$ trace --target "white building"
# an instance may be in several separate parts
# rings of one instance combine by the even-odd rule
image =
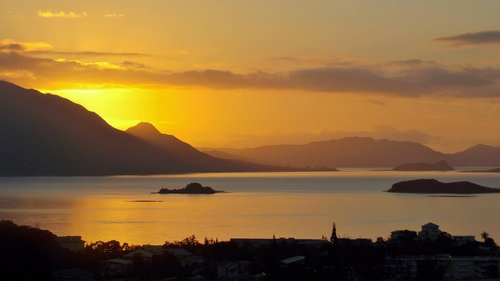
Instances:
[[[419,233],[419,238],[424,239],[434,240],[438,239],[442,232],[439,228],[439,225],[437,225],[433,223],[430,222],[422,226],[422,230]]]

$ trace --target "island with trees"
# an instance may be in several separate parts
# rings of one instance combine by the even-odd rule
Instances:
[[[500,193],[500,188],[494,188],[482,186],[477,184],[466,181],[454,182],[447,183],[441,182],[435,179],[417,179],[415,180],[403,181],[393,184],[391,188],[387,192],[402,193],[417,193],[432,194],[430,193],[439,194],[468,194],[491,193]]]
[[[156,193],[161,194],[209,194],[222,193],[225,191],[219,191],[212,188],[208,186],[203,186],[202,184],[198,183],[190,183],[183,188],[179,189],[174,189],[162,188]]]

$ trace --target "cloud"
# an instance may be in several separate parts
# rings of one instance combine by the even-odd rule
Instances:
[[[435,41],[449,43],[454,46],[476,45],[489,44],[500,44],[500,31],[479,31],[481,32],[465,33],[447,37],[441,37],[433,39]]]
[[[151,56],[151,55],[146,53],[130,52],[109,52],[87,51],[63,51],[43,50],[39,50],[37,51],[31,51],[29,52],[33,54],[50,55],[63,55],[76,56],[99,57],[105,56],[107,57],[111,56],[128,57],[144,57]]]
[[[119,13],[107,13],[109,14],[104,14],[104,17],[111,18],[120,18],[124,17],[124,15]]]
[[[39,10],[37,13],[38,16],[44,18],[58,18],[71,19],[87,17],[89,15],[85,12],[78,13],[71,11],[67,12],[63,11],[56,12]]]
[[[365,93],[404,96],[416,96],[432,94],[457,95],[462,92],[498,85],[500,74],[500,69],[477,69],[473,68],[451,69],[437,66],[413,67],[394,72],[390,70],[390,66],[385,67],[376,65],[360,66],[341,66],[336,66],[300,69],[282,73],[273,73],[257,72],[246,74],[240,74],[222,70],[211,70],[189,71],[165,75],[162,81],[167,84],[180,85],[187,85],[226,89],[237,88],[272,89],[284,89],[339,93]],[[475,95],[472,91],[469,95]]]
[[[33,56],[33,54],[58,54],[52,50],[36,50],[31,53],[11,50],[27,50],[29,45],[7,43],[1,45],[8,51],[0,52],[0,77],[7,72],[12,76],[13,72],[30,73],[30,81],[43,81],[54,84],[106,83],[129,85],[152,84],[163,86],[202,87],[213,89],[256,89],[279,90],[299,90],[315,92],[341,93],[406,97],[413,97],[429,95],[478,98],[483,97],[500,98],[500,68],[490,67],[451,67],[428,61],[413,60],[383,63],[357,64],[345,64],[310,67],[299,67],[291,71],[238,73],[227,70],[210,69],[175,72],[156,69],[142,63],[129,60],[118,63],[114,63],[100,59],[96,61],[86,61],[79,57],[67,59]],[[138,55],[134,53],[104,53],[82,52],[81,56],[90,55]],[[58,52],[67,55],[79,53],[67,52]]]
[[[54,48],[53,47],[53,46],[48,43],[44,42],[20,42],[15,40],[9,39],[2,39],[4,40],[0,40],[0,52],[46,52]]]
[[[109,57],[113,56],[122,57],[146,57],[151,55],[146,53],[130,52],[110,52],[88,51],[56,51],[52,45],[46,42],[22,42],[11,39],[4,39],[0,41],[0,52],[14,52],[27,53],[35,55],[45,55],[68,56],[72,56],[99,57]]]

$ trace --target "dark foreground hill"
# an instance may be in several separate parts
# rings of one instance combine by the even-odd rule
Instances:
[[[235,171],[247,171],[266,170],[271,168],[254,164],[218,159],[200,152],[172,136],[163,135],[158,132],[151,138],[143,134],[140,126],[130,130],[131,134],[113,128],[95,113],[88,111],[83,107],[68,100],[51,94],[43,94],[35,90],[28,90],[7,82],[0,81],[0,176],[77,176],[100,175],[178,173],[195,172]]]

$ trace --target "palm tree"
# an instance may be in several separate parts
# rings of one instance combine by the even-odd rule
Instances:
[[[489,238],[490,238],[489,232],[488,234],[486,231],[483,231],[481,234],[481,238],[485,241]]]

